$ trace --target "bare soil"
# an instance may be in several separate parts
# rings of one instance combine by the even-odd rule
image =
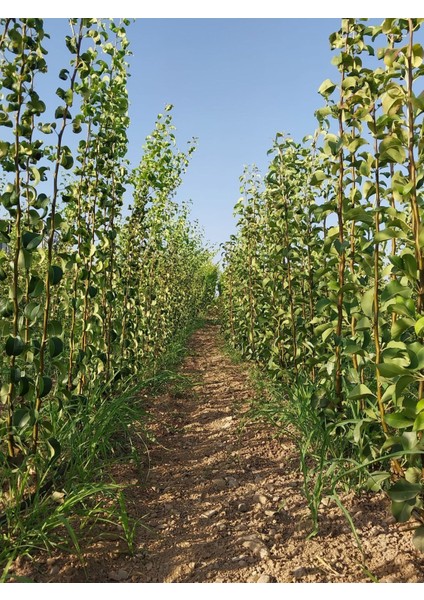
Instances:
[[[193,334],[188,355],[181,368],[181,373],[190,377],[195,384],[181,393],[169,392],[149,401],[152,420],[149,428],[156,439],[147,454],[145,444],[140,442],[139,453],[145,466],[140,468],[130,461],[115,468],[114,478],[125,485],[129,514],[142,523],[136,533],[136,555],[129,556],[121,532],[112,527],[99,533],[98,538],[82,540],[84,566],[76,555],[57,551],[51,556],[40,555],[31,559],[19,559],[13,567],[13,572],[37,582],[256,582],[262,583],[313,582],[424,582],[424,556],[413,547],[408,524],[400,525],[393,522],[387,500],[382,494],[350,494],[342,499],[352,516],[365,552],[363,559],[347,521],[337,506],[330,504],[320,506],[320,527],[318,535],[310,539],[311,518],[302,489],[302,481],[296,449],[290,441],[276,437],[276,431],[269,425],[256,422],[244,423],[242,417],[254,394],[245,366],[236,364],[223,352],[217,326],[210,324]]]

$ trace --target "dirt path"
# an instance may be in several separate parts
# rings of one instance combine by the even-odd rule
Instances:
[[[221,350],[217,326],[209,325],[194,334],[190,344],[190,352],[180,371],[198,383],[178,397],[165,394],[152,403],[152,428],[157,442],[150,451],[150,466],[147,482],[133,466],[122,467],[118,473],[120,480],[129,484],[127,495],[131,516],[142,518],[145,526],[137,532],[137,555],[128,557],[122,542],[113,538],[97,540],[86,548],[86,569],[82,569],[76,557],[58,555],[41,562],[20,564],[21,572],[35,581],[197,582],[371,582],[367,569],[379,581],[424,582],[424,558],[411,546],[411,532],[402,532],[400,525],[392,523],[385,499],[375,494],[348,498],[346,502],[361,538],[366,555],[365,569],[348,524],[337,507],[322,506],[319,535],[307,541],[311,523],[302,488],[295,447],[288,441],[274,439],[275,431],[258,423],[252,423],[240,431],[240,414],[253,394],[244,367],[233,363]]]

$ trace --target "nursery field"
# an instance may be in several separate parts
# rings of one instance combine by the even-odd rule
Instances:
[[[424,119],[422,19],[384,19],[379,25],[356,19],[342,19],[339,30],[329,36],[334,63],[319,90],[323,104],[316,112],[316,131],[301,141],[277,132],[266,173],[247,166],[239,180],[241,197],[234,206],[238,230],[222,246],[221,264],[190,214],[189,205],[175,198],[196,148],[195,137],[181,150],[177,142],[171,103],[165,106],[144,143],[138,167],[128,160],[130,20],[70,19],[65,43],[69,60],[59,69],[57,91],[46,98],[42,82],[48,70],[47,29],[42,19],[0,19],[0,569],[1,581],[68,582],[424,582]]]

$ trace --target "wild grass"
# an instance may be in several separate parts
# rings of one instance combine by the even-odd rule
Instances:
[[[140,524],[131,517],[126,506],[124,486],[114,482],[110,475],[112,465],[120,461],[140,463],[139,448],[135,441],[136,435],[142,440],[147,452],[150,441],[146,426],[149,420],[145,399],[170,387],[176,393],[181,393],[193,384],[190,380],[176,371],[187,351],[187,338],[204,323],[204,319],[197,319],[187,328],[178,333],[156,365],[155,372],[151,371],[137,381],[131,380],[122,383],[120,393],[110,394],[105,386],[101,386],[88,398],[81,398],[78,405],[60,406],[51,402],[46,408],[49,412],[48,419],[54,425],[50,435],[61,443],[60,462],[53,457],[47,461],[39,454],[31,464],[13,466],[4,456],[0,463],[0,481],[2,492],[0,499],[0,581],[7,581],[10,576],[10,569],[17,557],[36,555],[39,551],[50,553],[56,550],[74,552],[84,565],[82,540],[88,539],[96,526],[103,523],[119,527],[129,553],[134,553],[137,528]]]

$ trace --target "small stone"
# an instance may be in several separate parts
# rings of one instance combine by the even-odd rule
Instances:
[[[259,505],[263,505],[267,504],[268,500],[267,497],[262,494],[255,494],[254,499],[254,501],[258,503]]]
[[[213,509],[208,510],[201,514],[201,517],[206,518],[210,518],[219,513],[219,509],[217,508]]]
[[[260,540],[254,539],[248,539],[242,542],[243,547],[250,549],[253,553],[263,559],[269,556],[269,552],[267,548],[264,543]]]
[[[224,579],[220,578],[218,578],[213,582],[216,583],[224,583]],[[208,578],[210,577],[208,574]]]
[[[276,511],[269,510],[265,510],[264,512],[266,516],[270,516],[270,517],[274,516]]]
[[[271,576],[266,574],[262,574],[257,580],[257,583],[272,583],[272,578]]]
[[[227,479],[228,487],[230,488],[234,488],[238,486],[238,484],[237,480],[233,477],[228,477]]]
[[[212,482],[211,481],[213,487],[218,490],[223,490],[227,488],[227,484],[225,480],[221,478],[216,478],[218,479],[213,479]]]
[[[244,560],[239,560],[238,562],[238,566],[241,568],[247,567],[248,565],[248,563]]]
[[[296,578],[300,578],[306,575],[307,573],[306,569],[302,567],[298,567],[300,568],[297,568],[292,571],[292,575]]]
[[[237,507],[240,512],[248,512],[248,506],[244,503],[239,503]]]
[[[114,581],[122,581],[128,579],[129,575],[127,571],[123,569],[119,569],[116,573],[116,571],[111,571],[108,578]]]

